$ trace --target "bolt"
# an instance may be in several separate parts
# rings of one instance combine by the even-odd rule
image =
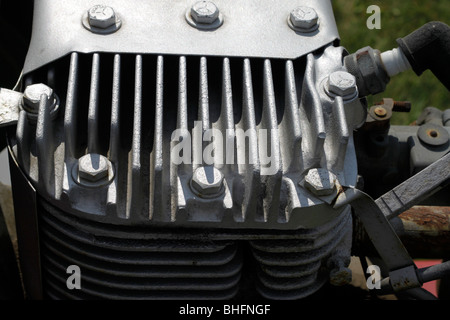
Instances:
[[[78,173],[80,180],[84,180],[90,182],[97,182],[103,179],[108,177],[109,168],[111,164],[108,159],[104,156],[99,154],[92,153],[82,156],[78,161]]]
[[[330,271],[330,284],[334,285],[335,286],[341,286],[350,284],[352,280],[352,270],[346,267],[339,267]]]
[[[203,166],[196,169],[192,177],[191,182],[191,186],[199,195],[204,196],[211,196],[218,195],[222,190],[224,178],[222,172],[218,169],[212,166]]]
[[[212,2],[208,1],[197,1],[191,8],[191,16],[193,20],[197,23],[204,24],[211,24],[217,20],[219,16],[219,10],[216,5]]]
[[[114,9],[111,7],[103,5],[95,5],[88,10],[88,21],[90,26],[101,29],[106,29],[116,24],[116,15]]]
[[[381,117],[385,117],[387,114],[387,110],[384,108],[380,106],[378,107],[377,107],[372,111],[374,112],[376,116]]]
[[[331,172],[326,169],[322,168],[314,168],[310,169],[305,177],[305,187],[313,193],[318,196],[324,196],[332,194],[336,189],[335,183],[337,179],[335,175]]]
[[[341,71],[337,71],[330,74],[328,80],[328,88],[329,92],[343,97],[348,96],[355,94],[357,90],[355,77],[351,74],[347,72]]]
[[[37,114],[39,109],[40,101],[42,95],[46,95],[48,101],[54,101],[54,96],[53,89],[46,85],[41,83],[35,84],[27,86],[24,92],[23,97],[23,106],[26,111]]]
[[[412,106],[411,102],[407,101],[394,101],[394,103],[392,111],[397,112],[410,112]]]
[[[296,8],[290,13],[290,20],[293,26],[300,29],[308,30],[316,26],[318,22],[318,16],[315,10],[312,8],[304,6],[300,6]]]

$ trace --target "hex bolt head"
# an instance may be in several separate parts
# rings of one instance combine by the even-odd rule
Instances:
[[[304,6],[300,6],[291,11],[290,16],[290,21],[294,27],[305,30],[308,30],[315,27],[317,25],[318,21],[318,16],[316,11],[312,8]]]
[[[191,17],[196,23],[207,24],[211,24],[217,20],[219,16],[219,10],[215,4],[213,2],[209,1],[197,1],[191,8],[191,12],[190,10]]]
[[[328,89],[330,93],[345,97],[346,96],[354,95],[357,92],[356,79],[353,75],[347,72],[343,71],[337,71],[330,74],[328,80]]]
[[[111,165],[109,161],[105,156],[99,154],[92,153],[85,155],[78,160],[78,173],[80,180],[84,180],[90,182],[97,182],[108,177],[108,173],[110,165]]]
[[[305,182],[304,180],[305,187],[313,193],[318,196],[326,196],[332,194],[336,188],[336,182],[337,178],[334,174],[326,169],[322,168],[314,168],[310,169],[305,177]]]
[[[116,15],[114,9],[111,7],[103,5],[95,5],[88,10],[88,21],[90,26],[96,28],[102,29],[106,29],[116,24]]]
[[[41,83],[37,83],[39,84],[35,84],[27,86],[24,92],[22,100],[24,109],[29,112],[37,114],[39,110],[40,100],[43,94],[47,95],[48,101],[54,100],[54,96],[53,89],[46,85]]]
[[[221,193],[223,189],[224,177],[220,170],[212,166],[202,166],[195,170],[191,180],[191,186],[194,192],[198,193],[200,196],[204,196],[208,197],[217,195]]]

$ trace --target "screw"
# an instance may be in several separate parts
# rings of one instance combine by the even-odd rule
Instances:
[[[336,188],[335,184],[337,179],[335,175],[331,172],[326,169],[322,168],[314,168],[310,169],[305,177],[305,187],[313,193],[318,196],[324,196],[332,194]]]
[[[116,15],[114,9],[111,7],[103,5],[95,5],[88,10],[88,21],[90,26],[101,29],[106,29],[116,24]]]
[[[216,5],[212,2],[208,1],[199,1],[194,4],[191,8],[191,16],[193,20],[197,23],[206,24],[211,24],[217,20],[219,16],[219,10]]]
[[[211,196],[218,195],[223,189],[223,185],[224,177],[221,171],[216,168],[212,166],[203,166],[196,169],[192,177],[191,182],[191,186],[199,195],[204,196]]]
[[[357,90],[355,77],[351,74],[347,72],[341,71],[337,71],[330,74],[328,80],[328,88],[329,92],[343,97],[348,96],[355,94]]]
[[[90,182],[97,182],[108,177],[109,168],[111,165],[110,161],[104,156],[98,154],[92,153],[82,156],[78,161],[78,173],[80,180],[84,180]]]
[[[23,106],[25,110],[31,113],[37,114],[39,109],[40,102],[41,96],[45,94],[47,97],[48,101],[52,101],[55,99],[53,89],[46,85],[41,83],[35,84],[27,86],[24,92],[23,97]]]
[[[290,20],[293,26],[300,29],[308,30],[316,26],[318,22],[318,16],[315,10],[312,8],[304,6],[300,6],[296,8],[290,13]]]
[[[377,107],[372,111],[379,117],[385,117],[387,114],[387,110],[384,108],[380,106],[378,107]]]

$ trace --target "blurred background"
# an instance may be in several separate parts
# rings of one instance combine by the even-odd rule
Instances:
[[[351,53],[365,46],[369,46],[382,52],[397,47],[396,39],[405,36],[426,23],[435,20],[450,24],[450,1],[396,0],[381,1],[373,0],[332,0],[333,7],[342,45]],[[450,94],[431,72],[427,70],[419,78],[413,71],[409,70],[392,78],[385,92],[368,98],[369,106],[385,98],[392,98],[398,101],[408,101],[412,103],[411,113],[394,113],[390,123],[398,125],[407,125],[416,120],[423,109],[428,106],[433,106],[442,110],[450,108],[449,98]],[[367,29],[366,22],[371,14],[365,12],[370,5],[378,5],[381,10],[381,29]]]

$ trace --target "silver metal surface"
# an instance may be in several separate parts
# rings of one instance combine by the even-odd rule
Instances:
[[[121,27],[122,23],[121,19],[116,13],[112,7],[104,5],[97,4],[88,9],[86,13],[83,14],[82,19],[82,23],[85,28],[93,33],[105,35],[116,32]]]
[[[98,154],[87,154],[79,159],[78,164],[78,174],[81,179],[86,180],[93,182],[96,182],[103,179],[108,177],[109,161],[106,157]]]
[[[375,202],[388,220],[400,214],[439,190],[440,190],[450,183],[450,152],[440,159],[419,172],[390,191],[381,196]]]
[[[43,96],[45,96],[51,110],[50,113],[50,118],[53,119],[57,116],[57,114],[59,107],[59,99],[51,88],[45,84],[41,83],[38,83],[27,86],[24,91],[21,105],[22,109],[26,111],[29,119],[34,123],[36,123],[38,116],[41,98]]]
[[[250,240],[257,267],[258,292],[265,297],[291,299],[309,296],[328,282],[332,269],[332,283],[345,283],[349,276],[347,268],[351,252],[352,218],[349,204],[336,209],[330,205],[343,186],[354,186],[358,177],[352,131],[364,123],[366,108],[356,99],[326,94],[324,87],[330,74],[345,70],[343,64],[344,48],[334,46],[337,37],[330,1],[287,1],[275,6],[273,1],[247,1],[238,5],[223,1],[213,2],[221,12],[212,11],[211,20],[203,20],[188,1],[121,2],[113,0],[107,5],[115,8],[116,24],[105,28],[116,28],[119,15],[121,26],[112,33],[94,33],[104,25],[89,25],[86,9],[76,2],[61,4],[44,0],[36,5],[34,34],[24,73],[25,83],[33,83],[34,72],[47,74],[54,61],[71,52],[71,56],[60,60],[53,75],[68,78],[66,89],[60,81],[57,92],[65,103],[64,114],[51,122],[51,104],[41,96],[36,129],[22,111],[12,145],[20,165],[40,194],[43,211],[44,257],[51,261],[59,250],[53,243],[56,238],[69,245],[73,245],[73,224],[87,236],[76,239],[88,255],[100,248],[120,248],[124,264],[135,254],[126,241],[139,242],[141,252],[167,247],[151,235],[157,229],[180,240],[178,233],[181,226],[195,240],[189,252],[184,241],[172,252],[162,254],[168,268],[186,261],[191,267],[192,261],[178,254],[179,250],[190,255],[205,249],[192,230],[199,230],[208,244],[208,232],[234,231],[227,239]],[[199,274],[221,274],[220,262],[213,268],[179,268],[187,280],[148,282],[137,281],[127,274],[125,279],[133,283],[132,294],[153,297],[171,288],[193,297],[208,288],[218,288],[217,296],[232,297],[239,282],[241,258],[236,257],[231,247],[212,249],[218,254],[208,260],[232,259],[235,263],[221,263],[233,271],[217,281],[190,278]],[[312,24],[313,32],[294,32],[286,22],[292,9],[302,4],[314,8],[321,22]],[[66,293],[68,297],[90,296],[112,298],[114,289],[125,288],[123,284],[100,277],[94,287],[89,285],[94,276],[86,275],[86,292]],[[59,271],[51,266],[44,280],[61,287]],[[43,23],[48,14],[57,14],[66,24],[51,21],[49,26]],[[107,253],[94,259],[118,262]],[[317,181],[312,176],[314,171],[328,173]],[[41,48],[42,33],[46,31],[47,46]],[[182,141],[191,149],[176,152]],[[138,263],[153,265],[154,261],[148,257]],[[213,29],[203,29],[200,25],[221,26]],[[291,233],[286,240],[280,230]],[[280,234],[266,236],[265,242],[263,232]],[[161,272],[155,268],[149,278]],[[44,50],[39,58],[35,50]],[[51,288],[49,294],[60,295]],[[91,241],[107,237],[107,241]]]
[[[329,75],[328,82],[328,89],[331,94],[333,94],[344,97],[354,97],[357,92],[356,81],[354,76],[347,72],[341,71],[336,71]]]
[[[322,196],[328,195],[334,192],[336,188],[336,176],[331,172],[326,169],[320,168],[314,168],[310,169],[305,177],[305,184],[306,188],[313,192],[315,195]]]
[[[88,21],[90,26],[92,27],[104,29],[108,28],[112,26],[116,23],[116,16],[113,8],[108,6],[101,5],[97,5],[92,7],[88,11]]]
[[[340,194],[335,203],[335,207],[339,207],[346,204],[351,204],[354,211],[363,224],[366,231],[375,248],[384,262],[389,271],[397,270],[414,265],[413,261],[384,214],[371,197],[358,189],[349,188]]]
[[[288,23],[291,27],[293,29],[300,32],[311,32],[317,30],[318,26],[318,20],[319,18],[317,12],[311,7],[303,6],[299,6],[290,12],[289,19]]]
[[[229,58],[138,55],[115,55],[112,60],[98,52],[80,61],[80,54],[74,52],[70,60],[65,112],[58,124],[42,123],[51,143],[43,145],[45,157],[54,161],[42,161],[32,153],[34,139],[30,125],[25,119],[19,122],[17,133],[17,155],[32,180],[45,191],[50,202],[67,210],[75,210],[95,219],[97,215],[108,215],[108,219],[127,224],[140,223],[173,226],[180,225],[201,227],[295,229],[300,227],[313,228],[333,219],[340,213],[329,206],[337,194],[338,188],[309,191],[304,182],[309,169],[326,170],[333,173],[339,186],[355,186],[357,177],[356,162],[352,133],[364,120],[366,112],[358,100],[346,101],[341,96],[331,97],[323,91],[323,85],[333,72],[345,70],[342,64],[343,48],[330,46],[321,52],[309,55],[301,61],[241,59],[231,62]],[[87,180],[81,181],[78,172],[79,159],[88,153],[106,155],[115,170],[100,188],[93,191]],[[172,135],[179,131],[190,147],[188,162],[178,162],[176,148],[181,144]],[[201,166],[210,167],[224,177],[211,184],[195,174]],[[47,164],[53,178],[41,179],[35,163]],[[111,97],[100,95],[102,81],[112,81]],[[211,138],[211,132],[220,132],[223,142]],[[109,68],[112,79],[106,80],[101,76]],[[212,161],[202,158],[208,151],[213,151]],[[83,96],[89,97],[85,104],[76,103]],[[163,94],[169,87],[176,92]],[[79,119],[80,113],[88,117]],[[132,104],[133,109],[123,107]],[[125,74],[130,76],[123,82]]]
[[[26,88],[23,95],[23,106],[26,111],[34,113],[38,113],[41,97],[41,95],[46,95],[48,100],[52,102],[51,100],[54,99],[53,90],[48,86],[44,84],[40,83],[41,84],[34,84],[27,87]]]
[[[224,190],[223,187],[224,177],[221,171],[214,167],[210,166],[201,166],[194,171],[193,176],[191,182],[191,186],[194,192],[198,193],[200,197],[207,197],[216,196],[220,194]]]
[[[339,38],[330,0],[289,0],[280,2],[271,0],[250,0],[237,3],[224,0],[213,1],[223,15],[223,26],[213,31],[204,32],[192,27],[186,23],[186,13],[195,2],[186,0],[178,1],[155,0],[151,1],[129,0],[130,1],[112,0],[105,4],[113,8],[121,24],[120,29],[107,35],[92,33],[87,22],[87,10],[98,3],[94,1],[63,1],[41,0],[35,2],[33,34],[23,73],[27,73],[73,52],[89,53],[96,52],[156,54],[195,55],[230,57],[250,57],[296,59],[332,43]],[[298,34],[291,29],[286,22],[292,9],[301,5],[314,8],[320,18],[320,27],[316,32],[307,34]]]
[[[22,102],[22,98],[23,94],[20,92],[15,91],[3,88],[0,88],[0,127],[16,124],[18,120],[19,116],[20,106]]]
[[[197,1],[191,8],[190,13],[192,18],[196,23],[211,24],[218,19],[219,15],[219,10],[215,4],[213,2],[209,1]]]

